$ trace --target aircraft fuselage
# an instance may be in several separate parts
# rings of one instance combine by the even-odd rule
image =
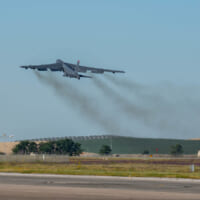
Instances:
[[[80,77],[77,71],[69,66],[66,65],[62,60],[58,59],[57,61],[56,59],[56,63],[58,63],[62,65],[64,74],[63,75],[63,76],[68,77],[80,79]]]

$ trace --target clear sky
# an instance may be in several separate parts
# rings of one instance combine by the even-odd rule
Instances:
[[[85,118],[85,113],[65,104],[50,88],[41,84],[30,70],[26,71],[19,68],[20,65],[53,63],[58,58],[75,64],[79,58],[82,65],[115,69],[125,70],[127,74],[118,76],[129,80],[133,80],[146,85],[156,85],[163,81],[186,87],[198,87],[200,83],[199,74],[200,56],[200,1],[170,0],[166,1],[132,0],[103,0],[99,1],[89,0],[37,0],[33,1],[21,0],[0,0],[0,98],[0,133],[14,134],[16,139],[79,135],[110,134],[100,126]],[[95,95],[100,103],[99,105],[109,109],[109,104],[101,94],[97,92],[91,80],[68,80],[85,94],[87,93],[95,101]],[[167,135],[155,134],[152,128],[141,127],[135,123],[136,130],[132,136],[159,137],[167,137]],[[192,132],[192,128],[187,135],[173,135],[173,137],[182,138],[198,137],[197,131]],[[114,117],[118,111],[109,111],[109,115]],[[61,72],[57,77],[63,78]],[[128,122],[130,129],[134,128]],[[122,118],[121,124],[125,123]],[[124,92],[119,89],[120,94]]]

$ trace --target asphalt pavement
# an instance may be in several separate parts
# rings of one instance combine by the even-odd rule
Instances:
[[[200,199],[200,180],[184,179],[151,178],[122,177],[112,177],[90,176],[54,175],[26,174],[6,173],[0,173],[0,200],[23,200],[28,199],[32,200],[39,199],[47,200],[56,199],[84,200],[89,199],[97,200],[114,199],[141,199],[145,200],[162,199],[184,200]]]

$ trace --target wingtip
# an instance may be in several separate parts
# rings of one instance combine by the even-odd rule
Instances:
[[[28,67],[24,66],[19,66],[19,68],[28,69]]]

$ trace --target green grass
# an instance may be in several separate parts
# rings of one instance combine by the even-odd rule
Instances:
[[[60,164],[30,163],[0,163],[0,172],[7,172],[30,173],[53,174],[58,174],[81,175],[88,175],[111,176],[117,176],[134,177],[132,176],[139,177],[162,177],[185,178],[189,178],[200,179],[200,167],[196,167],[195,172],[190,172],[190,165],[173,165],[153,164],[149,163],[141,164],[113,164],[115,163],[109,164],[94,164],[90,165],[86,164],[81,164],[81,159],[79,162],[77,159],[77,164]]]

